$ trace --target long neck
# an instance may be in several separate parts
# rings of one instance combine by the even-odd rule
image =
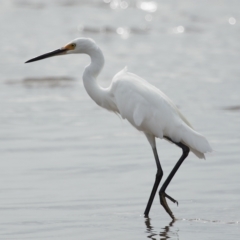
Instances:
[[[91,64],[86,67],[84,72],[83,75],[83,80],[84,86],[87,92],[92,99],[99,105],[103,107],[105,107],[106,98],[107,93],[106,89],[103,88],[98,85],[97,81],[97,77],[101,71],[104,65],[104,57],[102,52],[96,45],[96,47],[92,49],[87,52],[91,59]]]

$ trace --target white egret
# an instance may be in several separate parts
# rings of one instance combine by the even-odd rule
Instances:
[[[72,41],[60,49],[47,53],[27,61],[26,63],[32,62],[54,56],[66,54],[85,54],[89,55],[91,59],[91,63],[86,67],[82,77],[85,89],[91,98],[100,106],[110,111],[120,114],[123,119],[127,119],[131,125],[145,134],[152,148],[157,167],[157,172],[154,184],[144,214],[148,217],[151,206],[163,174],[156,147],[155,138],[165,139],[181,148],[183,152],[180,158],[160,189],[159,194],[161,204],[174,221],[175,218],[167,203],[166,198],[178,204],[176,200],[165,193],[167,187],[180,166],[191,150],[198,158],[205,158],[204,154],[212,151],[211,147],[205,137],[195,131],[187,120],[169,98],[157,88],[135,74],[128,72],[126,68],[116,74],[113,79],[109,87],[105,88],[98,85],[97,78],[103,67],[104,63],[104,57],[102,52],[95,42],[91,39],[87,38],[79,38]]]

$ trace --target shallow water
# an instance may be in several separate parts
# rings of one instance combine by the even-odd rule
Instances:
[[[240,176],[240,121],[240,81],[239,54],[240,24],[239,1],[155,1],[150,2],[138,1],[26,1],[0,1],[0,28],[1,32],[0,45],[1,56],[0,87],[0,154],[1,158],[0,179],[0,239],[171,239],[238,239],[240,235],[240,188],[239,184]],[[58,48],[69,41],[80,36],[92,37],[103,50],[106,60],[105,67],[100,77],[100,85],[107,86],[115,73],[127,65],[130,71],[141,76],[165,92],[179,107],[196,129],[207,137],[215,151],[207,156],[207,161],[200,161],[191,153],[172,181],[167,192],[179,201],[179,206],[168,203],[178,220],[173,223],[160,205],[157,196],[153,204],[149,220],[142,216],[154,181],[156,169],[150,146],[145,138],[127,123],[116,116],[96,106],[86,93],[81,80],[81,75],[85,66],[90,60],[85,56],[68,56],[50,59],[30,64],[22,64],[27,60],[38,55]],[[181,154],[180,150],[164,141],[158,140],[157,144],[165,179]]]

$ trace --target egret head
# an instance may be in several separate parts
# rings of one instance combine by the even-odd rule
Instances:
[[[89,38],[79,38],[70,42],[64,46],[59,49],[52,51],[34,58],[27,61],[25,63],[33,62],[36,61],[51,57],[61,55],[70,54],[74,54],[79,53],[77,54],[84,53],[89,53],[91,50],[96,48],[97,46],[93,40]]]

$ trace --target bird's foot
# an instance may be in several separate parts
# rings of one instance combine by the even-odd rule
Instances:
[[[178,201],[173,198],[164,192],[166,198],[167,198],[174,203],[176,203],[178,207]]]
[[[173,202],[178,204],[178,202],[174,199],[168,195],[164,192],[159,192],[160,200],[160,202],[163,207],[173,220],[174,221],[176,220],[172,212],[167,203],[166,198],[166,197]]]

